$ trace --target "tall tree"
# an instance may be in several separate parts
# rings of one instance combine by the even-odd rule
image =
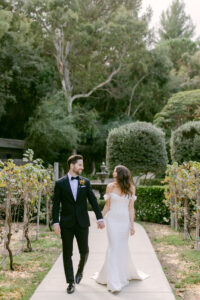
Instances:
[[[193,24],[190,16],[186,14],[185,9],[185,4],[183,0],[174,0],[171,5],[166,11],[165,13],[163,10],[161,17],[160,24],[161,26],[159,30],[160,38],[166,40],[180,38],[192,38],[194,34],[195,27]]]
[[[62,90],[54,94],[50,94],[45,97],[37,107],[33,115],[26,124],[26,133],[27,131],[26,146],[33,149],[34,149],[35,155],[40,157],[47,162],[62,161],[66,161],[66,157],[71,154],[72,150],[77,146],[77,142],[80,134],[76,128],[75,129],[74,122],[72,116],[66,115],[66,107],[67,105],[64,98],[63,92]]]
[[[154,123],[157,127],[161,127],[166,134],[166,137],[169,138],[172,130],[175,130],[180,126],[188,121],[199,120],[200,116],[199,105],[200,107],[200,90],[193,90],[189,91],[181,92],[174,94],[170,99],[169,97],[168,102],[160,112],[155,115],[154,119]]]
[[[8,90],[7,87],[9,83],[11,80],[10,72],[8,70],[4,70],[4,68],[2,68],[2,64],[1,63],[0,72],[0,117],[5,114],[5,105],[10,101],[14,101],[15,99]],[[13,16],[11,11],[7,10],[7,8],[1,5],[4,3],[0,3],[0,42],[4,35],[9,29],[11,24],[12,18]],[[1,52],[0,54],[0,62],[1,60]]]
[[[8,1],[0,1],[0,25],[0,129],[0,136],[10,138],[25,138],[24,125],[42,98],[57,85],[55,77],[55,67],[53,66],[48,56],[41,55],[39,33],[36,34],[32,29],[31,20],[22,13],[18,11],[10,5]]]
[[[49,51],[55,58],[62,88],[64,92],[69,114],[72,114],[72,104],[77,99],[87,98],[97,90],[101,88],[111,81],[114,76],[121,70],[125,58],[129,55],[130,51],[138,49],[144,43],[146,32],[146,19],[138,17],[141,0],[136,0],[132,1],[128,0],[124,1],[120,0],[115,1],[111,0],[83,0],[70,1],[60,0],[37,0],[35,1],[25,1],[25,8],[28,16],[40,26],[44,33],[44,38],[49,47]]]
[[[186,38],[178,38],[174,39],[171,39],[162,41],[158,44],[162,44],[161,45],[168,48],[168,55],[173,64],[173,66],[176,70],[179,68],[181,60],[182,60],[182,56],[186,54],[191,55],[193,55],[198,49],[199,48],[198,43]]]

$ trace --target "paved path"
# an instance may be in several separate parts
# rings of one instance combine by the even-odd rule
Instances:
[[[135,263],[136,267],[147,273],[151,276],[142,281],[132,280],[128,286],[124,287],[122,291],[117,294],[113,294],[107,291],[106,286],[98,284],[90,277],[97,271],[99,271],[104,261],[107,244],[106,230],[100,230],[96,228],[96,221],[94,213],[90,212],[91,225],[90,229],[89,240],[90,253],[84,272],[84,276],[80,284],[76,286],[76,292],[70,295],[66,293],[66,285],[65,281],[62,258],[61,254],[55,264],[38,287],[30,300],[67,300],[71,299],[76,300],[108,300],[112,299],[127,300],[175,300],[175,298],[153,248],[149,239],[143,227],[139,224],[135,223],[136,234],[130,238],[129,243],[133,262]],[[74,241],[74,253],[73,257],[74,265],[74,270],[76,273],[79,257],[76,241]]]

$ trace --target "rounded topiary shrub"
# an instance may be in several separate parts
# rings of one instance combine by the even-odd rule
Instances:
[[[165,170],[167,163],[167,157],[164,134],[162,130],[156,127],[150,123],[144,122],[133,122],[135,123],[130,123],[111,130],[108,136],[107,143],[106,156],[106,160],[108,168],[110,172],[113,170],[116,165],[120,164],[124,165],[129,168],[134,175],[146,174],[148,172],[152,172],[156,174],[162,174]]]
[[[186,123],[182,125],[172,133],[170,144],[171,148],[171,157],[173,161],[178,161],[176,162],[181,163],[185,161],[200,161],[200,121],[192,121]]]
[[[167,103],[160,112],[155,115],[154,119],[153,124],[161,128],[165,131],[166,135],[166,137],[170,137],[171,135],[171,130],[176,130],[179,126],[184,124],[195,119],[195,118],[198,113],[199,108],[200,104],[200,89],[195,89],[197,90],[184,91],[173,94],[172,97],[169,98]]]

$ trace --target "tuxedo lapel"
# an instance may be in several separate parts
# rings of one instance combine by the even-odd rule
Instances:
[[[66,191],[69,195],[72,201],[75,202],[73,194],[71,188],[69,181],[69,178],[66,174],[66,177],[64,181],[65,184],[64,184]]]

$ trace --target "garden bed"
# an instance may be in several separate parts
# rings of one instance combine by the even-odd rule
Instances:
[[[61,252],[61,239],[54,232],[46,231],[45,225],[40,225],[40,230],[39,239],[35,241],[35,225],[30,224],[30,234],[32,242],[31,241],[33,250],[32,252],[21,252],[18,256],[14,256],[14,271],[9,271],[9,263],[7,258],[6,270],[4,271],[0,268],[0,300],[9,300],[13,299],[22,300],[28,300],[31,296],[39,284],[51,268],[55,262]],[[18,236],[20,232],[16,232],[12,238],[15,242],[15,235]],[[16,245],[14,241],[13,245]],[[1,255],[0,258],[1,261]]]
[[[200,251],[195,251],[194,246],[195,242],[192,242],[188,239],[184,241],[182,232],[177,232],[168,225],[158,224],[147,222],[138,222],[143,225],[150,239],[159,259],[164,271],[173,290],[177,298],[177,299],[192,300],[200,300]],[[195,231],[192,234],[194,241],[195,239]]]

